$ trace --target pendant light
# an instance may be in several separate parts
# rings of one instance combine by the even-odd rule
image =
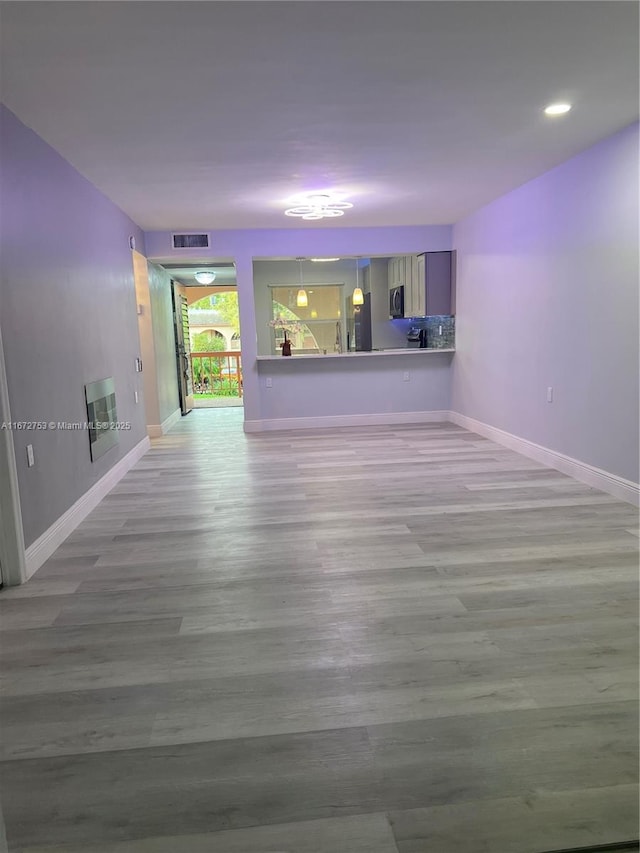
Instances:
[[[359,285],[359,273],[358,260],[356,257],[356,286],[353,292],[352,299],[353,305],[364,305],[364,297],[363,292]]]
[[[298,291],[296,299],[296,303],[297,307],[308,307],[308,296],[306,291],[303,285],[303,281],[302,262],[304,259],[299,257],[297,259],[299,263],[300,269],[300,287]]]

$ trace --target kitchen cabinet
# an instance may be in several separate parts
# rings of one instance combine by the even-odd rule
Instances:
[[[389,290],[393,289],[401,285],[405,285],[405,256],[391,257],[388,262],[388,282]]]
[[[413,271],[414,263],[414,258],[411,256],[400,256],[390,258],[388,262],[388,286],[390,291],[400,286],[404,286],[404,296],[405,316],[412,316],[409,312],[413,312],[414,296],[414,275]]]
[[[453,313],[452,290],[452,251],[447,251],[423,253],[419,255],[409,255],[390,258],[388,262],[388,285],[390,290],[399,286],[404,285],[404,314],[406,318],[439,315],[449,315]]]
[[[417,256],[417,267],[416,274],[417,282],[425,283],[421,286],[417,286],[416,316],[426,316],[426,257],[425,253]]]
[[[452,253],[448,251],[423,253],[419,255],[407,256],[405,267],[407,273],[405,282],[405,317],[420,317],[438,315],[449,315],[453,314],[452,291]]]
[[[405,316],[409,317],[414,316],[421,316],[424,312],[424,308],[419,307],[424,304],[423,294],[425,289],[421,286],[421,282],[424,281],[424,277],[420,277],[419,264],[419,255],[407,256],[405,261],[407,284],[405,290],[409,289],[409,310],[405,310]]]
[[[447,315],[452,315],[452,251],[442,251],[440,252],[429,252],[418,256],[418,276],[420,284],[420,316]]]

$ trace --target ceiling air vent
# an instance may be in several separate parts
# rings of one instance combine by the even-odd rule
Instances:
[[[172,244],[174,249],[194,249],[209,248],[209,234],[180,233],[180,234],[172,234]]]

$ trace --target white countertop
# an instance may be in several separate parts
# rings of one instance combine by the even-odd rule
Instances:
[[[261,356],[257,356],[257,362],[285,361],[289,362],[306,360],[347,359],[353,359],[386,356],[408,356],[423,357],[421,356],[456,352],[454,348],[443,348],[439,349],[435,348],[400,348],[396,349],[376,350],[364,352],[355,352],[333,353],[319,354],[321,353],[293,355],[289,357],[280,355]]]

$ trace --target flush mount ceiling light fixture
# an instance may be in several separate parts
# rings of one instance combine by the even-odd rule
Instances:
[[[306,291],[303,285],[303,281],[302,262],[304,258],[299,257],[296,259],[299,263],[300,281],[300,286],[296,298],[296,303],[297,307],[308,307],[308,296]]]
[[[212,283],[216,278],[216,274],[212,271],[208,271],[198,271],[194,273],[194,277],[198,283],[204,285],[208,285]]]
[[[364,305],[364,297],[363,292],[359,285],[359,271],[358,260],[356,257],[356,286],[353,292],[352,297],[352,301],[353,305]]]
[[[340,258],[311,258],[310,260],[313,262],[335,262],[340,260]]]
[[[555,116],[564,114],[571,110],[571,104],[565,103],[552,103],[544,109],[545,114],[549,116]]]
[[[286,210],[284,215],[310,220],[317,220],[342,216],[345,210],[354,207],[351,203],[343,201],[341,197],[328,193],[310,193],[291,199],[296,205]]]

